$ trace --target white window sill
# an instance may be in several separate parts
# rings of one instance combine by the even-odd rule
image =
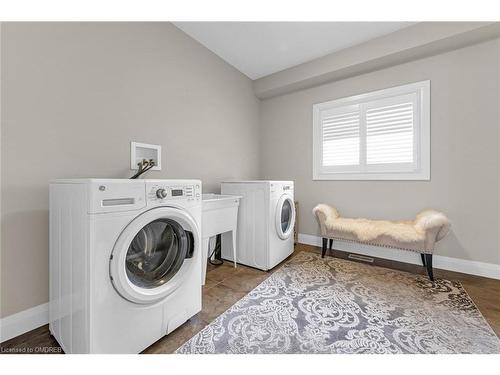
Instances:
[[[343,181],[341,180],[350,181],[354,180],[359,181],[370,181],[374,180],[387,181],[406,181],[410,180],[415,181],[430,181],[430,173],[424,173],[346,173],[314,174],[313,179],[314,181],[330,180]]]

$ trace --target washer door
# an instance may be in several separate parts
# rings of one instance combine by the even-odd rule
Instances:
[[[112,283],[121,296],[132,302],[145,304],[155,302],[166,297],[179,287],[184,279],[188,276],[193,265],[193,257],[197,256],[196,251],[199,241],[197,228],[196,224],[190,215],[184,211],[173,207],[161,207],[146,212],[139,216],[130,223],[121,234],[114,247],[110,260],[110,275]]]
[[[280,197],[277,205],[276,214],[276,228],[278,236],[282,239],[288,239],[292,234],[295,222],[295,208],[294,203],[291,197],[285,194]]]

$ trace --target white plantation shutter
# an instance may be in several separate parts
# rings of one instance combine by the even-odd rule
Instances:
[[[323,144],[322,161],[323,166],[332,166],[355,165],[359,164],[360,123],[359,120],[359,110],[339,114],[325,115],[322,119],[322,140]]]
[[[376,103],[374,108],[366,110],[365,118],[366,124],[366,152],[367,158],[366,162],[368,165],[379,164],[397,164],[414,163],[414,157],[414,108],[413,101],[408,100],[405,95],[400,98],[396,98],[396,104],[386,105],[377,105]]]
[[[314,105],[313,168],[314,179],[429,179],[430,138],[429,133],[429,112],[430,92],[429,81],[417,83]]]

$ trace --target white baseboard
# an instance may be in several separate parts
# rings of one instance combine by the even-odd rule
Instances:
[[[48,323],[49,308],[49,304],[45,303],[6,317],[1,319],[0,320],[0,342],[3,342],[39,327]]]
[[[351,242],[334,240],[334,248],[337,250],[356,253],[368,256],[393,260],[401,262],[421,265],[420,255],[414,252],[374,246]],[[481,276],[496,279],[500,279],[500,265],[495,264],[468,260],[437,255],[433,255],[433,264],[434,268]],[[322,238],[319,236],[299,233],[298,242],[304,244],[321,247],[322,245]]]

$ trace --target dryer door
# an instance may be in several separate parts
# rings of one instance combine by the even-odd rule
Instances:
[[[121,296],[134,303],[153,303],[164,298],[173,292],[193,270],[194,259],[199,256],[197,250],[199,246],[198,229],[195,222],[190,215],[181,209],[170,207],[160,207],[146,212],[139,216],[130,223],[121,234],[114,247],[110,260],[110,275],[112,283]]]
[[[278,201],[276,212],[276,227],[277,233],[280,238],[284,240],[289,238],[293,232],[295,221],[295,208],[293,200],[289,195],[283,194]]]

